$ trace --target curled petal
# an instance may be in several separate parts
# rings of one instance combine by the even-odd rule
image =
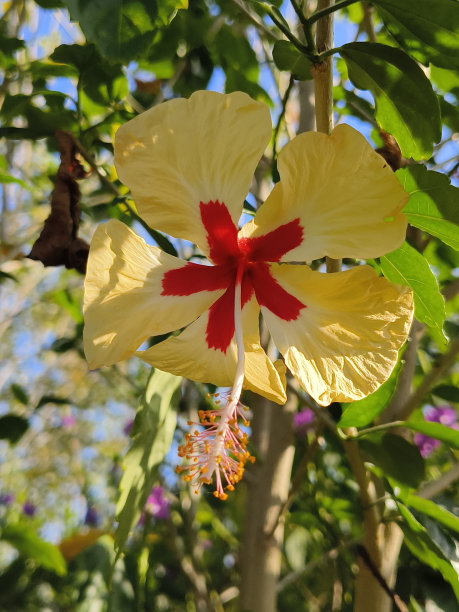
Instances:
[[[115,163],[119,177],[131,190],[140,215],[151,226],[173,236],[193,241],[208,255],[209,249],[206,230],[201,216],[200,203],[218,202],[225,205],[233,224],[237,224],[255,169],[271,135],[270,115],[266,106],[253,100],[247,94],[236,92],[226,95],[208,91],[198,91],[188,99],[173,99],[146,111],[121,127],[116,134],[115,147]]]
[[[305,306],[295,320],[283,320],[263,306],[262,313],[277,347],[284,356],[286,364],[305,390],[321,405],[327,405],[335,401],[352,401],[360,399],[374,392],[389,376],[397,361],[399,349],[406,340],[413,317],[413,298],[410,290],[393,284],[382,278],[369,266],[361,266],[342,272],[327,274],[311,271],[307,266],[271,264],[271,274],[286,291],[301,301]]]
[[[234,335],[226,351],[208,345],[206,338],[206,331],[208,327],[209,312],[206,312],[187,328],[178,336],[169,338],[145,351],[138,351],[137,355],[153,366],[165,371],[200,382],[211,383],[223,387],[230,387],[233,383],[236,370],[237,348]],[[245,352],[245,372],[244,387],[280,404],[286,402],[285,387],[285,375],[281,368],[276,368],[267,356],[260,345],[258,326],[259,308],[254,297],[243,307],[242,318]]]
[[[281,261],[310,261],[327,256],[334,258],[357,258],[364,259],[378,257],[399,247],[405,239],[407,220],[401,210],[408,200],[408,196],[391,169],[380,155],[375,152],[361,134],[349,126],[343,124],[336,127],[330,136],[315,132],[300,134],[284,147],[278,158],[280,181],[257,213],[253,221],[242,229],[243,235],[252,238],[260,237],[287,223],[297,221],[303,229],[302,243],[283,255]]]
[[[85,353],[91,369],[104,365],[110,365],[128,357],[150,336],[167,333],[181,328],[193,321],[223,294],[228,281],[224,273],[218,274],[217,268],[187,263],[165,253],[158,248],[150,246],[127,226],[119,221],[113,220],[98,227],[91,243],[87,267],[83,310],[85,319],[84,338]],[[188,276],[192,278],[193,283],[185,283]],[[175,285],[172,281],[177,277]]]

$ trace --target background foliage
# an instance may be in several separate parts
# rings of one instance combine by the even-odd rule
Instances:
[[[404,533],[396,584],[386,584],[395,609],[457,611],[459,599],[457,564],[459,441],[455,413],[459,405],[459,324],[458,185],[459,4],[452,0],[416,0],[337,3],[334,50],[316,49],[313,30],[322,15],[313,2],[214,0],[13,0],[3,3],[0,24],[0,137],[0,304],[0,610],[114,610],[237,610],[250,505],[249,493],[256,471],[222,504],[206,490],[196,498],[174,474],[177,445],[181,442],[187,421],[205,401],[209,388],[154,371],[137,359],[89,373],[82,353],[82,275],[73,269],[46,266],[27,258],[48,216],[53,186],[59,167],[59,130],[72,135],[73,153],[82,161],[79,236],[88,243],[97,223],[112,218],[121,219],[168,252],[191,258],[191,247],[144,226],[113,167],[113,137],[118,127],[145,109],[175,96],[188,96],[197,89],[241,90],[269,105],[273,119],[273,139],[259,167],[244,209],[251,215],[276,178],[276,152],[298,129],[305,115],[313,122],[311,91],[314,65],[334,55],[334,120],[358,127],[388,159],[411,198],[405,210],[410,224],[406,243],[398,250],[370,263],[390,280],[413,288],[417,316],[409,343],[390,379],[373,395],[359,402],[320,409],[302,392],[292,387],[296,416],[290,416],[289,444],[295,447],[290,495],[280,509],[284,527],[281,574],[277,583],[278,611],[353,610],[358,562],[366,557],[361,538],[368,512],[352,458],[358,448],[367,476],[375,483],[382,524],[398,523]],[[245,400],[257,416],[257,402],[247,394]],[[431,419],[426,412],[428,406],[440,408]]]

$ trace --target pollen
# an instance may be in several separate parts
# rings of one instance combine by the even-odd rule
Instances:
[[[217,402],[212,395],[214,405],[218,402],[224,404],[223,408],[216,407],[208,410],[198,411],[199,423],[192,423],[201,427],[185,435],[185,443],[177,449],[179,456],[185,458],[187,463],[176,468],[176,472],[182,474],[185,481],[190,482],[197,493],[203,484],[215,484],[214,496],[221,500],[226,500],[228,496],[225,490],[234,491],[234,485],[242,479],[246,462],[251,462],[255,460],[247,450],[248,435],[242,427],[248,427],[250,423],[245,416],[246,408],[239,402],[235,402],[229,394],[218,394]]]

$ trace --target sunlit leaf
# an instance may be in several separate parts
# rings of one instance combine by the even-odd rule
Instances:
[[[431,500],[420,497],[409,493],[405,495],[401,494],[399,496],[406,505],[436,520],[440,523],[459,534],[459,517]]]
[[[459,449],[459,431],[457,430],[439,423],[424,420],[422,411],[415,411],[410,418],[410,419],[404,422],[404,426],[408,427],[413,430],[443,442],[452,448]]]
[[[168,24],[175,15],[178,9],[187,7],[187,2],[183,0],[100,0],[89,2],[85,0],[63,0],[69,10],[71,18],[79,23],[88,41],[95,44],[103,56],[113,61],[129,62],[144,54],[152,44],[158,29]]]
[[[11,523],[0,529],[0,539],[7,541],[10,544],[24,557],[32,559],[45,568],[54,572],[60,575],[66,574],[67,570],[65,561],[61,553],[57,547],[39,538],[31,526],[23,523]]]
[[[411,165],[397,171],[397,176],[404,188],[412,196],[403,211],[406,215],[410,224],[439,238],[454,249],[459,250],[459,189],[451,185],[447,176],[433,171],[428,171],[423,165]]]
[[[17,184],[26,189],[30,189],[30,187],[22,180],[15,177],[10,174],[0,172],[0,183],[8,184],[11,183]]]
[[[459,599],[459,579],[456,571],[449,560],[429,535],[425,528],[415,518],[404,505],[399,503],[398,508],[404,520],[400,524],[405,536],[404,542],[412,553],[422,562],[429,566],[433,569],[439,571],[445,580],[451,584],[457,598]]]
[[[124,472],[120,485],[120,495],[116,509],[116,516],[119,523],[115,536],[115,548],[119,555],[122,550],[131,529],[138,522],[157,475],[157,469],[169,449],[176,426],[176,410],[180,395],[181,378],[155,369],[148,382],[143,402],[136,415],[130,434],[134,441],[123,462]]]
[[[379,14],[388,30],[401,46],[405,48],[408,53],[424,64],[432,63],[445,68],[455,67],[459,69],[459,5],[456,0],[435,0],[434,6],[430,0],[378,0],[373,0],[373,4],[377,6]]]
[[[394,283],[411,287],[414,295],[415,313],[416,318],[434,330],[437,340],[442,341],[443,335],[443,325],[445,318],[445,306],[444,299],[439,290],[438,283],[427,262],[421,254],[405,242],[399,249],[380,258],[381,269],[388,280]]]
[[[440,112],[437,98],[428,79],[418,64],[401,50],[377,43],[358,42],[346,44],[340,48],[340,53],[348,65],[349,77],[357,88],[370,90],[374,97],[376,107],[375,116],[378,123],[384,130],[395,137],[404,156],[418,160],[431,157],[434,142],[439,142],[441,136]]]

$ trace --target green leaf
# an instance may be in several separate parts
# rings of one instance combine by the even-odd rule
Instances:
[[[364,399],[347,404],[342,404],[344,411],[340,420],[338,426],[342,428],[353,427],[363,427],[369,425],[384,409],[388,404],[392,397],[397,386],[398,378],[402,363],[400,359],[390,377],[378,390]]]
[[[22,404],[26,406],[28,405],[29,401],[29,397],[27,391],[20,385],[16,383],[12,383],[10,388],[16,400],[20,402]]]
[[[45,9],[49,9],[62,8],[65,6],[62,0],[35,0],[36,3],[41,7]]]
[[[0,284],[5,280],[11,280],[17,283],[20,281],[13,275],[4,271],[0,270]]]
[[[115,101],[124,97],[128,92],[128,83],[120,64],[111,63],[104,59],[93,44],[80,45],[76,44],[69,45],[63,44],[56,48],[50,57],[53,61],[59,64],[66,64],[76,68],[79,74],[79,85],[83,93],[100,106],[98,113],[102,112],[109,105]]]
[[[424,462],[417,447],[398,435],[386,433],[382,436],[373,435],[372,438],[366,438],[359,441],[359,445],[369,456],[374,464],[383,470],[384,473],[398,482],[416,488],[425,477],[425,471]]]
[[[398,508],[404,520],[400,525],[404,533],[404,542],[412,553],[415,556],[422,562],[429,566],[433,569],[439,571],[445,580],[450,583],[459,601],[459,580],[458,575],[448,558],[444,555],[442,551],[429,535],[427,531],[415,518],[403,504],[399,503]]]
[[[457,204],[459,200],[459,189],[451,185],[447,176],[433,171],[428,171],[423,165],[412,165],[401,169],[396,172],[398,178],[404,188],[411,196],[403,211],[406,215],[410,224],[439,238],[454,249],[459,250],[459,208]]]
[[[35,128],[0,127],[0,138],[4,138],[12,140],[38,140],[52,135],[50,131],[46,128],[34,127]]]
[[[30,190],[30,188],[24,181],[13,176],[7,173],[0,172],[0,183],[9,184],[13,183],[18,184],[24,188],[25,189]]]
[[[0,417],[0,439],[5,439],[14,444],[22,437],[29,427],[29,423],[27,419],[13,414],[7,414]]]
[[[289,71],[296,80],[307,80],[312,79],[310,68],[311,68],[311,63],[290,41],[280,40],[274,44],[273,51],[273,59],[275,64],[279,70]]]
[[[148,496],[151,491],[157,473],[157,469],[170,447],[176,425],[176,410],[180,395],[181,378],[155,369],[151,375],[147,385],[143,402],[136,415],[131,432],[133,443],[127,454],[123,463],[124,473],[120,485],[120,495],[116,509],[116,516],[119,524],[115,534],[115,546],[118,556],[122,551],[130,530],[139,520]]]
[[[188,0],[160,0],[157,4],[158,17],[161,22],[163,26],[167,26],[172,20],[176,15],[179,9],[188,9]]]
[[[35,408],[36,411],[47,404],[64,405],[68,405],[73,402],[66,398],[62,398],[57,396],[51,395],[43,395],[40,399]]]
[[[23,523],[7,524],[1,531],[1,539],[6,541],[14,547],[24,557],[33,559],[43,567],[60,575],[65,575],[67,571],[66,563],[61,553],[57,547],[39,538],[34,531],[29,525]]]
[[[75,299],[72,295],[69,290],[65,289],[60,290],[55,292],[50,296],[50,300],[56,303],[63,309],[69,313],[76,323],[83,323],[83,317],[81,311],[81,306],[80,302]]]
[[[433,150],[433,144],[441,139],[441,128],[439,104],[436,96],[429,81],[418,64],[401,50],[377,43],[358,42],[346,44],[340,48],[340,53],[347,65],[350,79],[357,88],[370,90],[374,97],[376,107],[375,116],[378,123],[385,131],[393,135],[397,141],[404,156],[418,160],[431,157]]]
[[[405,242],[399,249],[380,258],[381,269],[385,277],[392,282],[411,287],[414,293],[415,315],[418,320],[426,324],[435,332],[437,340],[443,339],[443,325],[445,318],[445,306],[444,299],[439,290],[437,281],[426,260],[419,252]]]
[[[457,386],[449,385],[443,384],[445,385],[440,385],[432,389],[431,394],[443,400],[454,403],[459,403],[459,389]]]
[[[112,61],[128,63],[145,54],[154,41],[157,32],[171,21],[179,8],[186,8],[188,3],[184,0],[93,0],[89,2],[85,0],[63,0],[69,10],[71,18],[78,22],[87,40],[95,44],[102,55]]]
[[[426,66],[429,62],[445,68],[459,68],[459,5],[456,0],[435,0],[434,7],[431,0],[402,0],[373,0],[373,4],[378,7],[378,12],[388,30],[395,39],[409,54]]]
[[[409,420],[404,422],[404,426],[423,434],[441,441],[443,442],[453,449],[459,449],[459,431],[450,427],[435,422],[425,421],[421,410],[417,410],[412,415]]]
[[[405,494],[401,493],[399,496],[402,501],[407,505],[424,514],[434,519],[448,528],[458,533],[459,533],[459,517],[449,511],[431,500],[422,498],[411,493]]]
[[[455,92],[457,98],[459,90],[459,72],[451,70],[443,69],[436,66],[431,66],[430,71],[431,80],[445,93]]]

